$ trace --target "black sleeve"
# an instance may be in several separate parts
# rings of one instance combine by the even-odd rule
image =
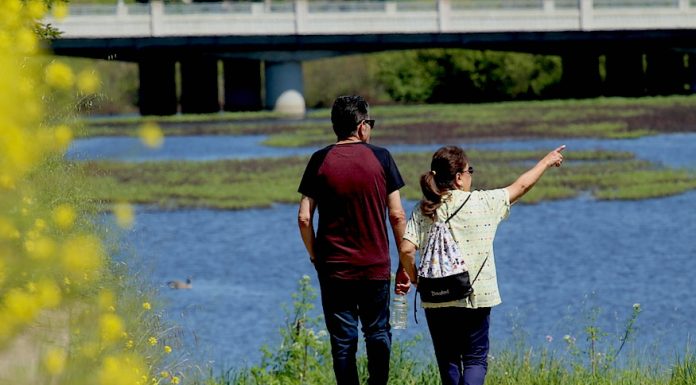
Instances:
[[[378,147],[370,146],[382,165],[386,177],[387,193],[391,193],[402,188],[405,184],[393,158],[387,149]]]
[[[318,194],[317,178],[319,169],[325,158],[329,148],[325,148],[325,149],[315,152],[310,159],[306,167],[298,189],[298,192],[310,198],[316,199]]]

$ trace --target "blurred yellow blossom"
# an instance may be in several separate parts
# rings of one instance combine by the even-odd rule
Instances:
[[[21,47],[21,51],[25,54],[33,54],[37,51],[38,45],[38,39],[35,33],[29,30],[23,29],[18,31],[16,35],[16,41],[18,46]]]
[[[180,382],[180,381],[179,377],[175,376],[174,375],[171,379],[171,383],[174,384],[179,384]]]
[[[124,331],[124,326],[123,322],[120,317],[112,313],[108,313],[101,316],[99,323],[100,330],[100,334],[103,341],[108,343],[117,341],[121,338]]]
[[[164,378],[168,378],[170,375],[171,374],[167,371],[161,371],[160,374],[161,377]]]
[[[44,260],[48,259],[54,255],[57,247],[55,242],[51,238],[41,236],[35,239],[25,241],[25,248],[29,254],[30,257],[40,260]]]
[[[60,228],[64,229],[68,229],[72,227],[76,218],[76,213],[72,206],[65,204],[61,204],[53,210],[53,220]]]
[[[98,302],[100,309],[104,310],[108,310],[110,307],[114,306],[114,296],[112,292],[108,290],[103,290],[99,292],[98,298]]]
[[[26,3],[27,11],[29,16],[34,19],[39,19],[43,18],[43,17],[46,12],[46,6],[43,1],[35,0],[31,0]]]
[[[172,352],[172,348],[168,345],[165,345],[164,348],[165,353],[169,354],[170,353]]]
[[[142,376],[147,374],[146,366],[139,357],[132,355],[117,355],[115,356],[108,356],[104,358],[102,365],[98,370],[97,377],[99,385],[125,385],[123,384],[133,385],[137,383],[141,383]]]
[[[68,275],[74,278],[81,276],[88,279],[97,274],[102,267],[104,256],[104,251],[100,241],[96,237],[84,235],[71,238],[64,242],[61,253],[62,264]]]
[[[93,94],[97,92],[100,88],[100,80],[98,75],[92,70],[82,70],[77,76],[77,86],[80,91],[86,94]]]
[[[158,341],[157,340],[155,337],[149,337],[148,340],[149,344],[153,346],[157,344]]]
[[[69,10],[68,4],[65,2],[61,1],[57,1],[52,4],[52,13],[53,17],[59,21],[63,20],[64,18],[68,16]]]
[[[73,137],[71,128],[65,125],[60,125],[55,128],[54,133],[55,141],[55,145],[59,151],[65,151],[68,147],[72,141]]]
[[[43,364],[45,369],[49,374],[54,376],[62,373],[64,369],[66,360],[66,353],[63,349],[55,348],[50,348],[44,355],[43,360]]]
[[[148,302],[144,302],[142,305],[143,309],[147,310],[151,310],[151,304]]]
[[[54,61],[47,66],[45,70],[45,79],[48,84],[53,87],[64,89],[72,87],[74,80],[74,75],[70,67],[63,63],[58,61]]]
[[[19,289],[14,289],[7,293],[4,299],[4,312],[6,316],[9,316],[9,319],[17,321],[21,323],[26,323],[32,321],[36,315],[39,309],[38,305],[34,296]]]
[[[133,206],[128,203],[123,202],[114,204],[113,210],[117,223],[121,228],[128,229],[132,228],[134,221],[135,216]]]
[[[48,279],[43,279],[36,284],[36,297],[40,306],[47,308],[53,308],[59,305],[61,301],[62,297],[61,291],[59,286],[53,281]]]
[[[151,148],[158,148],[162,146],[164,140],[164,136],[162,131],[156,123],[152,122],[146,122],[140,127],[139,131],[139,135],[142,143]]]
[[[132,340],[128,340],[126,344],[126,348],[131,349],[134,347],[134,341]]]

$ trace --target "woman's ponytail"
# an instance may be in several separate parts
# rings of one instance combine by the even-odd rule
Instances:
[[[423,195],[420,205],[421,212],[426,216],[434,220],[436,216],[436,210],[442,203],[442,195],[435,180],[436,172],[432,170],[423,174],[420,179],[420,184]]]
[[[468,162],[466,154],[460,147],[455,146],[441,147],[433,154],[430,171],[423,174],[420,179],[421,190],[423,194],[423,198],[420,203],[420,208],[423,215],[434,220],[437,218],[436,211],[442,204],[443,195],[449,191],[456,188],[455,183],[456,174],[462,171]]]

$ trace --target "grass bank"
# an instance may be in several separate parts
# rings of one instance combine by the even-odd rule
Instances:
[[[141,204],[153,204],[163,208],[201,207],[220,209],[239,209],[270,206],[275,203],[294,203],[298,201],[297,186],[307,163],[308,157],[290,157],[286,158],[197,162],[174,161],[141,163],[95,162],[76,163],[75,167],[80,167],[92,187],[92,202],[112,202],[125,201]],[[528,203],[573,197],[583,192],[589,192],[598,199],[642,199],[672,195],[696,188],[696,176],[693,172],[665,168],[645,161],[636,160],[631,153],[600,151],[569,151],[563,168],[553,170],[522,200]],[[473,188],[484,189],[508,186],[535,161],[543,156],[544,152],[528,151],[499,152],[495,151],[469,151],[469,157],[476,170]],[[395,154],[395,159],[407,184],[401,193],[405,198],[416,200],[421,196],[418,180],[421,174],[426,171],[430,161],[431,153]]]
[[[696,96],[672,96],[634,99],[624,98],[603,98],[584,100],[531,101],[476,104],[373,106],[372,115],[378,120],[373,135],[382,143],[444,143],[463,139],[577,137],[616,138],[631,138],[658,133],[696,131]],[[334,138],[330,125],[330,110],[322,109],[309,112],[305,119],[288,119],[272,112],[224,113],[201,115],[182,115],[159,118],[130,117],[110,119],[88,120],[79,135],[84,137],[101,136],[136,136],[138,127],[145,121],[156,121],[167,135],[229,135],[260,134],[269,135],[266,145],[275,146],[311,146],[331,142]]]

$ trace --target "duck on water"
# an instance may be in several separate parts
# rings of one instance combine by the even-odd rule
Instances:
[[[192,288],[192,284],[191,277],[188,277],[185,282],[178,280],[169,281],[167,282],[167,286],[173,289],[190,289]]]

